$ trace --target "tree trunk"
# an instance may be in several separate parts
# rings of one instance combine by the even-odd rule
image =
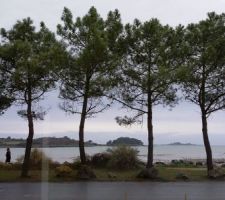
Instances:
[[[204,144],[206,152],[207,160],[207,168],[208,172],[213,169],[213,165],[212,154],[211,147],[208,136],[207,120],[207,119],[206,115],[204,111],[202,111],[202,129]]]
[[[148,152],[147,163],[146,168],[148,169],[152,167],[153,167],[153,132],[152,115],[152,98],[151,83],[150,79],[151,75],[151,64],[149,64],[148,67],[148,75],[147,92],[147,111],[148,109],[147,115],[147,119],[148,137]]]
[[[86,164],[86,157],[84,145],[84,128],[87,112],[88,97],[90,80],[91,76],[89,74],[89,70],[87,67],[86,76],[85,87],[84,92],[84,96],[82,108],[80,123],[79,128],[79,146],[80,156],[81,164],[84,165]]]
[[[86,83],[85,90],[84,99],[83,103],[81,116],[79,130],[79,144],[80,156],[81,164],[85,165],[86,163],[86,157],[84,145],[84,127],[86,118],[87,110],[88,97],[89,85],[89,79]]]
[[[202,82],[201,89],[200,93],[201,97],[200,105],[202,117],[202,131],[204,144],[206,152],[207,160],[207,166],[208,174],[209,176],[209,171],[213,169],[213,165],[212,154],[211,148],[208,136],[207,118],[207,114],[205,109],[206,101],[206,94],[205,90],[206,84],[206,78],[205,65],[203,65]]]
[[[84,146],[84,128],[86,116],[87,100],[87,99],[85,96],[84,99],[82,110],[80,122],[79,131],[79,146],[80,154],[81,164],[86,164],[86,156]]]
[[[148,107],[147,125],[148,129],[148,158],[146,168],[150,168],[153,167],[153,132],[152,115],[152,108],[151,97],[147,97],[149,98]]]
[[[26,146],[24,159],[22,167],[21,177],[27,177],[28,175],[29,170],[30,158],[31,151],[33,139],[34,131],[33,123],[32,108],[31,98],[28,97],[27,110],[27,115],[29,131],[28,137],[26,142]]]

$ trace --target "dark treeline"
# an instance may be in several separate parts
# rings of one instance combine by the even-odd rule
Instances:
[[[160,105],[174,107],[181,100],[187,100],[199,106],[201,113],[203,139],[206,152],[208,175],[213,168],[212,152],[208,136],[207,120],[211,114],[225,108],[225,14],[209,13],[206,19],[194,24],[184,26],[180,25],[174,28],[167,25],[162,25],[158,19],[151,19],[145,22],[141,22],[136,18],[132,24],[122,24],[119,10],[110,11],[106,19],[102,18],[93,6],[85,16],[74,19],[72,13],[68,8],[64,8],[61,18],[62,22],[57,27],[57,36],[48,29],[42,21],[40,25],[40,29],[36,30],[30,17],[18,22],[9,30],[1,29],[0,58],[0,115],[12,105],[23,105],[27,109],[18,111],[19,115],[27,120],[28,126],[28,134],[21,176],[27,176],[29,171],[29,162],[34,133],[34,120],[43,120],[47,110],[38,106],[39,101],[44,100],[44,94],[58,88],[61,101],[60,108],[66,112],[80,115],[79,138],[80,159],[82,164],[86,165],[86,157],[84,145],[84,131],[86,119],[101,113],[115,102],[120,103],[123,108],[129,111],[126,116],[117,116],[116,120],[119,125],[131,125],[135,123],[141,123],[144,115],[147,119],[148,147],[148,156],[146,168],[150,170],[153,166],[153,140],[154,136],[153,121],[153,107]],[[179,97],[182,91],[183,96]]]
[[[51,147],[78,147],[79,145],[79,141],[74,139],[72,139],[66,136],[62,137],[58,137],[60,138],[52,137],[46,137],[34,138],[32,143],[32,147],[34,148]],[[14,138],[9,137],[5,138],[0,138],[0,147],[6,147],[4,148],[11,147],[26,147],[26,140],[22,138]],[[96,146],[101,144],[94,143],[94,142],[90,140],[85,142],[85,146]]]

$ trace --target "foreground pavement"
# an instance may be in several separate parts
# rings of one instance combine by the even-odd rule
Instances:
[[[48,183],[44,182],[42,183],[0,183],[0,199],[3,200],[185,200],[185,193],[186,195],[186,200],[225,200],[225,182],[184,182],[176,183],[146,182],[86,182],[64,183]]]

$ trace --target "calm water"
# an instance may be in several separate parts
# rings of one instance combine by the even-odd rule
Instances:
[[[173,159],[205,159],[205,153],[204,146],[190,145],[192,146],[178,145],[156,145],[154,148],[154,161],[169,161]],[[72,162],[79,154],[79,147],[60,147],[58,148],[42,148],[46,155],[50,157],[55,161],[57,161],[61,163],[65,161]],[[225,146],[213,146],[212,148],[213,154],[213,158],[218,159],[225,159]],[[87,155],[93,155],[93,154],[106,151],[109,148],[105,146],[98,146],[94,147],[85,147]],[[23,155],[25,150],[24,148],[11,148],[12,162],[13,162],[19,157]],[[137,148],[139,152],[139,156],[141,160],[146,161],[147,159],[147,146],[141,146]],[[5,162],[5,156],[6,148],[0,148],[0,161]]]

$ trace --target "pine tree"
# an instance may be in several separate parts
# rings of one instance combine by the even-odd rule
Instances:
[[[57,63],[55,58],[60,57],[61,53],[61,45],[57,42],[53,33],[48,30],[43,22],[41,24],[40,31],[35,31],[35,28],[32,24],[32,19],[28,18],[17,22],[10,31],[6,31],[5,29],[1,29],[1,35],[3,39],[3,43],[1,47],[1,62],[7,62],[7,68],[3,68],[10,74],[11,80],[11,86],[13,90],[13,95],[16,105],[22,105],[26,106],[26,110],[19,110],[18,114],[22,117],[28,120],[29,133],[27,139],[24,159],[22,169],[21,176],[28,176],[30,155],[34,133],[34,125],[33,121],[39,119],[43,120],[43,118],[46,113],[42,108],[38,106],[38,102],[44,98],[44,94],[53,88],[55,84],[53,77],[54,67]]]
[[[103,20],[98,13],[96,9],[93,6],[83,18],[78,17],[74,23],[73,20],[73,16],[70,10],[66,8],[64,10],[62,16],[63,25],[58,25],[58,33],[62,38],[63,41],[67,46],[69,62],[65,66],[59,74],[61,81],[60,94],[60,98],[64,100],[60,107],[67,112],[80,115],[79,136],[79,141],[80,157],[82,164],[86,164],[86,159],[84,145],[84,131],[86,119],[92,117],[108,108],[110,104],[105,97],[111,88],[110,80],[116,65],[118,64],[117,53],[117,40],[122,30],[122,26],[119,13],[117,10],[109,12],[107,19]]]

